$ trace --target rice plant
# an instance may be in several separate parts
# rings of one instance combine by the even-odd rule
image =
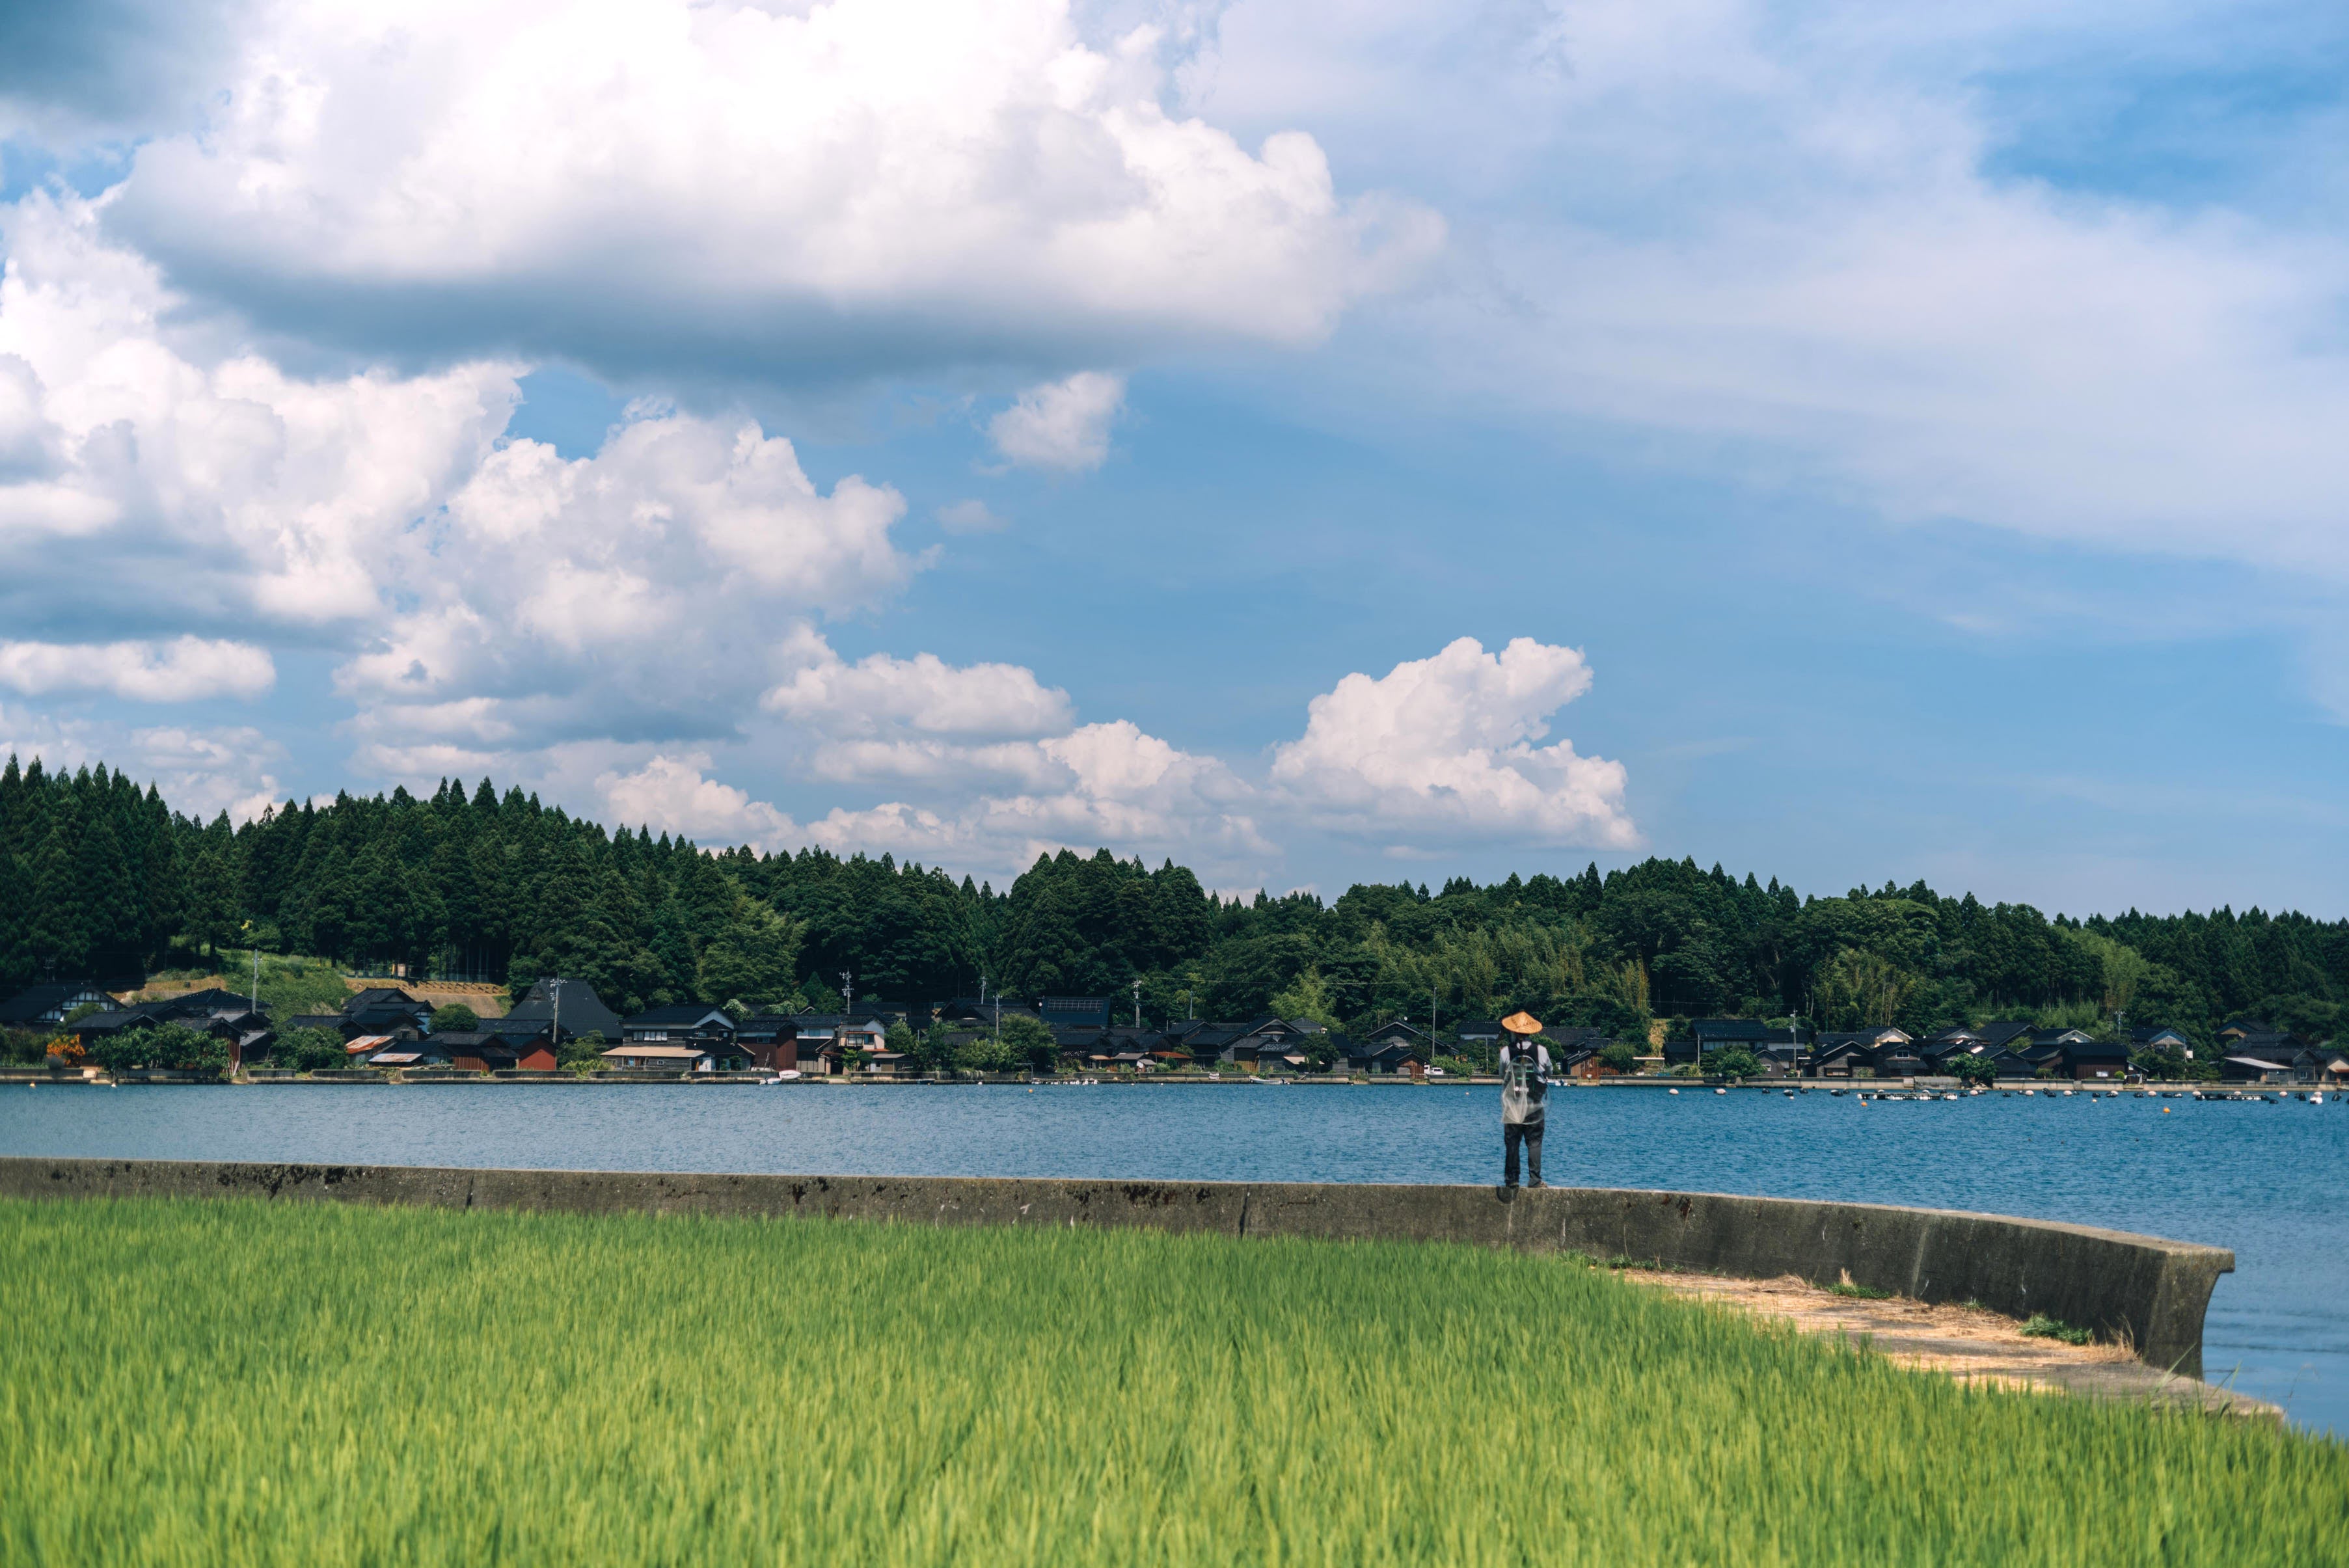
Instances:
[[[1136,1232],[949,1230],[843,1222],[560,1216],[237,1202],[0,1202],[0,1309],[10,1332],[0,1387],[0,1562],[67,1563],[2306,1563],[2349,1561],[2349,1448],[2240,1421],[1964,1387],[1558,1260],[1441,1246],[1257,1241]]]

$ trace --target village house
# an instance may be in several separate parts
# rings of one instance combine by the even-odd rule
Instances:
[[[720,1007],[698,1002],[651,1008],[622,1021],[619,1044],[629,1047],[664,1045],[705,1047],[718,1043],[732,1044],[736,1034],[734,1020]]]
[[[1382,1041],[1375,1037],[1350,1045],[1345,1056],[1348,1072],[1373,1076],[1423,1076],[1427,1066],[1426,1053],[1416,1043],[1392,1037]]]
[[[906,1059],[902,1053],[889,1052],[887,1042],[888,1020],[876,1013],[849,1015],[800,1014],[799,1057],[802,1069],[823,1076],[841,1076],[848,1070],[852,1055],[861,1053],[867,1076],[894,1076]],[[873,1073],[873,1064],[885,1057],[890,1059],[886,1072]]]
[[[103,1038],[134,1030],[159,1028],[174,1024],[212,1036],[228,1045],[232,1071],[243,1066],[245,1056],[261,1054],[275,1037],[265,1010],[254,1008],[250,997],[213,986],[150,1001],[123,1004],[85,1016],[69,1028],[85,1052]]]
[[[748,1053],[754,1068],[777,1072],[796,1071],[800,1068],[800,1019],[794,1015],[758,1014],[740,1021],[736,1033],[736,1042]]]
[[[558,1010],[560,1036],[554,1043],[600,1037],[605,1042],[619,1042],[623,1033],[623,1019],[603,1001],[592,985],[580,980],[560,979],[559,1009],[556,1004],[555,979],[543,979],[533,983],[524,995],[499,1022],[544,1024],[551,1029],[556,1027]]]
[[[1112,1022],[1112,999],[1102,996],[1042,996],[1037,1002],[1037,1013],[1048,1026],[1097,1028],[1106,1028]]]
[[[82,1006],[95,1006],[104,1011],[117,1006],[116,997],[88,982],[75,981],[44,984],[26,987],[0,1004],[0,1027],[32,1029],[54,1028],[62,1026],[67,1014]]]
[[[733,1070],[749,1066],[750,1055],[737,1043],[734,1021],[721,1007],[695,1003],[652,1008],[621,1021],[621,1044],[600,1054],[614,1068],[633,1070],[709,1072]]]
[[[419,1044],[445,1057],[450,1067],[471,1071],[556,1071],[560,1065],[551,1029],[546,1023],[524,1019],[517,1023],[509,1017],[487,1022],[479,1030],[438,1032]]]
[[[341,1011],[346,1028],[355,1033],[385,1034],[415,1038],[429,1032],[433,1007],[397,986],[362,989],[348,999]]]
[[[2120,1079],[2127,1077],[2129,1067],[2129,1047],[2124,1043],[2099,1041],[2085,1036],[2075,1040],[2067,1040],[2059,1047],[2058,1070],[2060,1075],[2075,1080]]]

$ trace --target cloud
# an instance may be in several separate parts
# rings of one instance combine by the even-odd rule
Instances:
[[[435,510],[491,451],[516,397],[512,366],[477,363],[409,379],[375,372],[304,379],[242,349],[167,326],[183,304],[147,260],[99,238],[93,204],[37,193],[0,212],[8,259],[0,284],[0,613],[19,637],[78,643],[121,625],[216,638],[350,627],[380,614],[379,570],[413,522]]]
[[[486,746],[531,746],[597,734],[626,739],[723,736],[781,669],[812,614],[843,613],[886,600],[917,566],[889,537],[905,505],[895,490],[849,476],[825,495],[806,476],[790,442],[756,427],[669,415],[638,418],[616,429],[595,457],[565,460],[546,444],[517,439],[489,456],[428,524],[404,536],[384,564],[409,607],[336,674],[337,690],[363,707],[362,730],[380,741],[445,737]]]
[[[276,676],[269,651],[253,645],[183,636],[166,643],[130,641],[80,645],[0,640],[0,683],[27,696],[78,692],[103,692],[144,702],[180,702],[221,696],[252,698],[271,689]]]
[[[1006,520],[997,515],[981,500],[967,499],[938,508],[935,514],[938,523],[949,532],[966,534],[997,531],[1006,526]]]
[[[760,851],[796,849],[807,841],[804,833],[787,815],[764,803],[752,800],[745,791],[706,778],[701,771],[711,765],[708,754],[695,753],[680,757],[657,756],[632,774],[607,772],[596,779],[596,787],[612,815],[622,823],[647,825],[702,841],[730,845],[746,843]]]
[[[127,773],[139,783],[153,782],[174,810],[203,820],[225,810],[233,821],[244,822],[285,798],[273,766],[285,760],[285,748],[250,726],[199,730],[178,727],[126,727],[110,721],[60,717],[0,704],[0,757],[14,756],[26,765],[37,758],[51,773],[102,764]]]
[[[761,693],[796,666],[790,651],[812,618],[867,609],[892,597],[920,565],[891,539],[905,503],[895,490],[850,475],[823,491],[808,478],[791,442],[740,417],[704,418],[636,406],[592,456],[568,459],[536,440],[500,440],[517,398],[515,366],[473,362],[418,377],[378,370],[306,379],[209,332],[175,326],[185,303],[142,258],[102,240],[94,204],[36,195],[5,211],[9,267],[0,282],[0,602],[14,635],[0,677],[20,691],[102,690],[153,701],[267,690],[273,643],[293,642],[333,663],[335,689],[361,709],[351,727],[368,763],[402,769],[427,757],[512,755],[581,738],[702,741],[731,734]],[[128,622],[150,636],[69,654]]]
[[[1442,222],[1423,208],[1377,196],[1341,197],[1311,137],[1280,130],[1250,150],[1206,120],[1166,113],[1156,30],[1089,42],[1063,0],[843,0],[807,6],[685,0],[589,8],[563,0],[343,5],[287,0],[244,26],[203,127],[143,143],[109,220],[194,293],[231,303],[270,329],[381,354],[560,356],[621,380],[641,375],[806,383],[999,364],[1085,364],[1195,338],[1299,344],[1319,341],[1350,303],[1408,279],[1441,246]]]
[[[1014,405],[996,416],[988,427],[991,440],[1007,460],[1022,466],[1077,471],[1098,468],[1107,458],[1109,428],[1122,407],[1124,392],[1123,377],[1088,370],[1022,392]]]
[[[953,666],[926,652],[906,660],[878,653],[850,665],[813,634],[804,634],[796,645],[812,661],[762,697],[761,707],[837,737],[869,737],[904,729],[926,736],[967,738],[1050,735],[1067,730],[1073,720],[1066,692],[1043,686],[1030,669],[1003,663]]]
[[[986,778],[957,770],[912,780],[923,786],[927,800],[890,799],[870,807],[834,807],[821,818],[795,825],[781,810],[706,777],[709,755],[657,756],[633,774],[611,774],[596,781],[605,801],[622,818],[674,832],[777,842],[812,842],[843,852],[892,852],[993,877],[1015,876],[1042,853],[1107,847],[1150,860],[1172,856],[1260,882],[1279,854],[1247,810],[1254,792],[1220,760],[1188,754],[1123,720],[1079,727],[1061,737],[999,748],[1023,754],[1012,769],[1026,773],[1028,786],[1005,794],[985,791]]]
[[[67,139],[112,138],[160,129],[180,129],[233,57],[234,26],[247,7],[237,0],[81,0],[74,5],[13,5],[0,7],[0,138],[14,132]]]
[[[1591,674],[1579,653],[1521,637],[1495,655],[1464,637],[1428,659],[1402,663],[1382,678],[1351,674],[1309,705],[1304,737],[1275,750],[1268,785],[1251,782],[1221,759],[1189,752],[1123,719],[1076,726],[1064,696],[1011,665],[954,667],[925,655],[906,661],[879,655],[849,665],[812,637],[801,645],[808,668],[767,705],[816,736],[797,767],[806,779],[899,792],[872,806],[842,805],[795,822],[803,840],[841,851],[891,852],[997,878],[1018,873],[1039,855],[1070,848],[1182,859],[1218,886],[1272,885],[1295,830],[1333,830],[1409,855],[1478,843],[1637,848],[1640,839],[1624,806],[1627,773],[1619,763],[1578,756],[1565,739],[1541,748],[1552,714],[1588,689]],[[631,774],[607,773],[598,789],[621,814],[675,832],[758,831],[769,844],[794,819],[707,776],[712,755],[658,756]],[[1022,725],[1036,734],[1001,738]]]
[[[1209,46],[1181,73],[1191,106],[1235,127],[1306,121],[1345,168],[1401,189],[1444,190],[1455,239],[1443,284],[1362,316],[1332,374],[1385,402],[1401,387],[1477,418],[1551,433],[1672,466],[1726,471],[1761,491],[1796,489],[1904,522],[1953,519],[2130,553],[2235,560],[2349,583],[2340,498],[2349,490],[2349,350],[2339,329],[2349,278],[2338,204],[2307,200],[2323,170],[2337,180],[2338,110],[2287,114],[2243,87],[2276,145],[2250,175],[2176,188],[2236,153],[2201,64],[2223,47],[2245,83],[2328,24],[2277,12],[2250,30],[2225,6],[1777,6],[1765,0],[1605,0],[1469,10],[1423,0],[1379,6],[1243,0],[1221,13]],[[2167,115],[2190,119],[2191,153],[2147,152],[2138,136]],[[2083,125],[2047,136],[2047,115],[2106,116],[2106,148]],[[2145,79],[2170,68],[2193,85]]]
[[[1588,690],[1591,675],[1579,652],[1518,637],[1495,655],[1464,636],[1430,658],[1399,664],[1382,678],[1350,674],[1330,692],[1311,700],[1305,735],[1275,749],[1270,779],[1293,805],[1322,826],[1392,843],[1454,842],[1482,839],[1632,849],[1640,838],[1622,802],[1628,779],[1622,764],[1578,755],[1567,739],[1537,748],[1555,711]]]

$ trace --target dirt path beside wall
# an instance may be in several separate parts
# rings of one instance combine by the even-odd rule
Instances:
[[[2069,1345],[2058,1339],[2025,1336],[2018,1321],[1981,1308],[1895,1297],[1870,1299],[1842,1295],[1791,1275],[1765,1281],[1623,1268],[1620,1277],[1682,1295],[1789,1322],[1805,1333],[1868,1340],[1875,1349],[1902,1367],[1945,1373],[1961,1381],[2190,1407],[2260,1419],[2282,1420],[2281,1408],[2196,1379],[2175,1377],[2143,1363],[2121,1345]]]

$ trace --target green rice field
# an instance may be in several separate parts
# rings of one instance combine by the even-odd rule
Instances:
[[[0,1202],[0,1562],[34,1564],[779,1563],[2334,1563],[2349,1562],[2349,1446],[2225,1418],[1981,1391],[1647,1291],[1576,1262],[1438,1246],[1251,1241],[1133,1232],[938,1230],[828,1222],[599,1218],[243,1202]]]

